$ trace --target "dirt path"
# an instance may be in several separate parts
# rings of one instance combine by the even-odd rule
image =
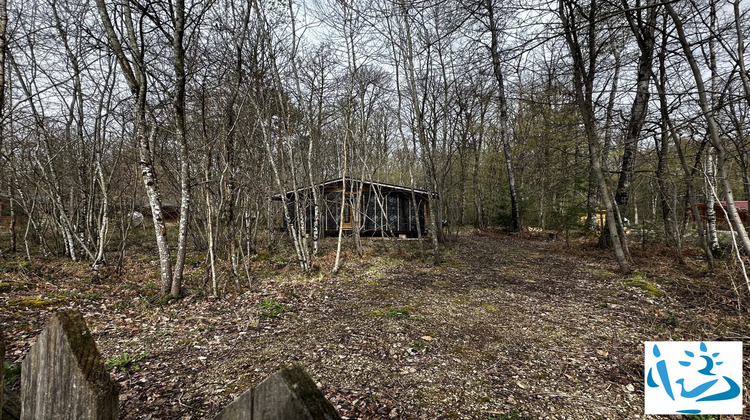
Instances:
[[[27,275],[20,287],[12,272],[3,274],[14,285],[2,293],[2,325],[9,344],[9,357],[21,360],[50,311],[62,306],[82,310],[105,357],[150,353],[147,358],[124,370],[112,370],[121,388],[121,417],[130,419],[210,417],[235,397],[282,366],[297,361],[305,366],[343,416],[350,418],[442,418],[497,419],[514,412],[529,418],[639,418],[643,404],[642,340],[747,340],[750,330],[745,320],[737,316],[730,286],[713,279],[643,261],[650,271],[625,278],[617,275],[607,255],[595,250],[580,252],[562,250],[561,243],[521,240],[496,233],[461,235],[439,267],[420,260],[412,249],[384,257],[374,251],[360,263],[349,262],[342,275],[300,276],[292,267],[257,280],[253,291],[219,300],[189,298],[167,305],[152,304],[143,292],[149,283],[136,277],[94,285],[89,279],[74,278],[59,282]],[[9,301],[18,296],[49,296],[54,291],[75,290],[80,295],[35,309],[23,309]],[[748,387],[748,351],[746,345],[745,383]],[[266,308],[257,307],[264,298]]]

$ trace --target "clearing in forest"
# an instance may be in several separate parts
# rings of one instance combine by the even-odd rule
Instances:
[[[158,269],[148,258],[131,259],[123,276],[93,274],[80,265],[55,261],[0,261],[0,316],[11,362],[20,362],[52,312],[61,308],[76,308],[84,315],[120,389],[121,418],[208,419],[238,395],[284,365],[302,363],[344,418],[484,419],[531,418],[640,418],[643,408],[643,340],[746,340],[750,335],[747,290],[736,296],[728,271],[708,276],[699,265],[674,266],[671,257],[656,250],[633,250],[640,272],[627,276],[618,275],[608,252],[577,241],[568,249],[564,243],[522,239],[488,231],[461,234],[448,246],[443,264],[434,266],[429,255],[421,257],[416,242],[369,241],[365,257],[347,256],[341,273],[330,276],[330,257],[319,258],[320,272],[302,276],[289,260],[265,254],[257,256],[251,285],[242,279],[242,294],[229,290],[221,300],[204,297],[200,291],[205,270],[200,259],[191,260],[185,299],[163,302],[156,300]],[[745,346],[744,385],[748,389],[750,360]],[[226,289],[237,288],[233,281],[225,281]]]

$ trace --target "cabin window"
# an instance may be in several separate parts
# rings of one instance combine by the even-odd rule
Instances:
[[[387,197],[387,218],[389,226],[388,225],[389,229],[394,230],[399,230],[399,208],[398,210],[399,202],[397,194],[389,194]]]
[[[346,201],[343,216],[344,216],[343,221],[344,224],[350,224],[352,223],[351,210],[352,210],[351,205],[349,201]]]
[[[364,200],[365,215],[364,226],[365,230],[377,230],[381,228],[382,224],[380,206],[378,202],[379,198],[376,194],[372,192],[364,196]]]
[[[401,196],[399,201],[400,201],[399,209],[400,213],[400,230],[414,230],[414,227],[412,227],[410,222],[411,206],[411,201],[410,196]]]
[[[340,209],[339,205],[341,198],[341,194],[336,192],[326,193],[325,214],[325,230],[333,230],[338,229],[340,213]]]

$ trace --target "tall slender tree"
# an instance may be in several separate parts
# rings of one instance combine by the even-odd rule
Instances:
[[[515,174],[513,168],[510,138],[511,131],[508,128],[508,103],[505,91],[505,84],[503,71],[501,62],[499,42],[500,36],[500,29],[497,21],[495,17],[495,8],[493,0],[486,0],[486,8],[488,20],[488,29],[491,37],[490,50],[493,72],[497,85],[497,94],[499,113],[499,133],[503,147],[505,162],[508,178],[511,207],[511,227],[512,231],[518,231],[520,227],[519,201],[516,187]]]
[[[671,3],[662,2],[675,26],[676,34],[685,58],[691,70],[697,88],[698,102],[707,126],[708,136],[709,141],[716,152],[716,162],[718,182],[723,192],[728,216],[741,245],[745,253],[750,255],[750,239],[737,211],[734,200],[727,169],[727,155],[715,117],[715,111],[711,108],[702,74],[692,50],[692,46],[686,35],[682,19],[676,12]]]
[[[130,90],[133,112],[133,134],[138,146],[140,174],[149,200],[158,250],[161,273],[161,293],[167,295],[172,289],[172,265],[163,210],[161,191],[155,168],[152,144],[158,128],[147,102],[148,92],[148,72],[145,49],[147,45],[143,37],[144,32],[136,28],[133,13],[133,2],[128,0],[120,4],[118,12],[123,18],[122,22],[124,33],[121,38],[115,29],[105,0],[96,0],[97,7],[109,44],[117,60],[123,76]],[[138,16],[139,21],[146,16]]]
[[[574,89],[576,102],[584,127],[585,135],[588,143],[590,163],[605,207],[606,215],[606,227],[609,232],[613,250],[620,270],[627,273],[632,270],[622,243],[626,238],[619,235],[616,223],[616,217],[613,201],[610,195],[610,189],[602,169],[602,149],[600,141],[597,135],[594,96],[594,81],[597,73],[600,29],[597,25],[601,17],[600,5],[597,0],[590,0],[585,6],[586,13],[582,13],[584,4],[579,4],[576,0],[558,0],[558,15],[572,59]]]

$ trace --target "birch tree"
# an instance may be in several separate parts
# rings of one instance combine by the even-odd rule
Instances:
[[[740,218],[735,205],[727,169],[727,152],[723,143],[715,117],[715,111],[711,108],[702,74],[692,50],[692,46],[685,32],[683,20],[677,13],[671,3],[663,3],[675,27],[676,34],[685,58],[690,68],[697,89],[698,101],[700,108],[706,123],[708,139],[716,153],[717,181],[723,192],[729,219],[738,237],[739,243],[746,254],[750,255],[750,240]]]
[[[7,34],[8,13],[7,0],[0,0],[0,153],[3,149],[3,138],[4,136],[3,129],[5,125],[5,102],[6,84],[5,86],[6,76],[5,72],[6,66],[6,53],[8,49]]]
[[[511,156],[510,133],[508,126],[508,103],[505,91],[504,73],[502,68],[499,43],[500,31],[499,25],[495,17],[495,7],[492,0],[486,0],[486,7],[488,22],[488,29],[491,37],[490,50],[493,72],[497,85],[497,96],[499,111],[499,133],[503,147],[505,162],[508,178],[510,199],[511,203],[511,231],[518,231],[520,227],[520,220],[518,199],[516,188],[515,175]]]
[[[133,112],[133,134],[138,146],[140,174],[148,197],[151,210],[160,263],[161,281],[160,292],[166,296],[172,289],[172,265],[166,227],[163,214],[161,192],[157,175],[155,170],[153,152],[151,148],[157,129],[156,124],[148,104],[149,78],[146,56],[147,40],[143,38],[144,32],[141,27],[136,27],[133,10],[134,3],[130,0],[108,7],[103,0],[96,0],[97,8],[109,45],[117,59],[122,75],[130,90]],[[118,34],[110,16],[115,10],[122,18],[122,33]],[[135,16],[142,25],[144,16]]]

